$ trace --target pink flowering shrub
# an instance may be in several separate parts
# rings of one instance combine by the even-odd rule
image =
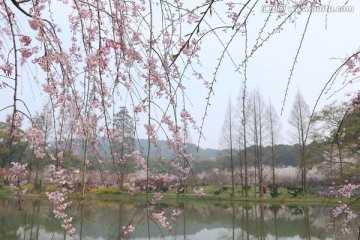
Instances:
[[[339,205],[335,208],[333,209],[332,214],[335,223],[335,221],[339,220],[340,222],[338,225],[334,226],[336,229],[336,231],[340,231],[342,234],[346,234],[350,232],[350,223],[356,219],[357,215],[346,203],[342,203],[342,201],[339,201]],[[352,195],[353,190],[358,189],[360,188],[360,184],[356,184],[346,183],[342,185],[337,189],[335,189],[335,186],[330,187],[330,194],[338,198],[350,198]],[[332,227],[335,224],[329,224],[328,229]]]
[[[18,202],[18,206],[19,210],[21,210],[22,196],[26,193],[26,189],[23,189],[23,186],[27,183],[28,173],[27,169],[27,164],[23,164],[16,162],[11,162],[12,166],[9,170],[9,171],[11,175],[11,184],[10,184],[12,188],[15,192],[15,197],[17,198]]]
[[[18,196],[19,196],[25,193],[27,191],[21,188],[23,187],[27,182],[28,174],[27,168],[27,164],[23,164],[16,162],[11,162],[12,166],[9,170],[12,177],[11,186],[14,189]]]

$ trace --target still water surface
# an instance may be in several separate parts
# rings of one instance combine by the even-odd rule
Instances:
[[[168,235],[168,231],[152,221],[147,221],[146,212],[141,203],[122,203],[113,201],[94,200],[86,203],[73,202],[70,213],[74,217],[73,223],[77,233],[74,239],[89,240],[104,240],[121,239],[122,226],[129,224],[129,220],[132,219],[132,223],[135,228],[134,232],[126,236],[125,239],[177,239],[204,240],[249,239],[283,240],[312,239],[357,239],[357,229],[358,223],[354,223],[353,232],[347,235],[341,235],[335,230],[324,230],[330,220],[329,216],[332,207],[316,206],[278,205],[237,203],[233,204],[221,202],[216,204],[190,203],[179,205],[182,213],[173,225],[173,235]],[[67,235],[61,227],[61,223],[55,219],[52,212],[53,208],[51,204],[44,200],[31,200],[27,199],[23,202],[21,211],[19,211],[15,199],[1,199],[0,204],[0,240],[23,240],[73,239]],[[172,220],[170,214],[175,205],[158,205],[157,210],[168,212],[168,219]]]

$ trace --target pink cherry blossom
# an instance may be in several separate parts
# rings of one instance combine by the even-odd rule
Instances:
[[[28,36],[24,36],[20,37],[19,41],[23,43],[25,47],[26,46],[29,46],[31,42],[31,38]]]

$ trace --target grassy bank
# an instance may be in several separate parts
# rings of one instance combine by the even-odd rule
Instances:
[[[246,202],[253,203],[276,204],[338,204],[339,201],[350,204],[354,206],[360,207],[360,198],[333,198],[316,196],[313,194],[309,194],[305,197],[302,193],[299,193],[295,196],[285,188],[278,188],[278,196],[273,198],[268,190],[265,194],[263,198],[259,198],[259,192],[252,189],[250,189],[248,197],[244,197],[241,189],[237,187],[234,196],[231,195],[231,188],[221,188],[214,186],[202,186],[206,195],[200,197],[194,193],[193,188],[188,187],[184,193],[179,193],[174,189],[162,193],[163,197],[161,201],[163,203],[171,204],[187,202],[203,202],[212,204],[217,203]],[[143,203],[147,201],[151,201],[155,192],[149,192],[147,195],[145,192],[141,192],[131,195],[124,191],[120,191],[118,187],[114,186],[106,187],[105,185],[86,191],[86,200],[90,200],[94,199],[115,201],[127,203]],[[41,193],[33,191],[28,185],[28,193],[23,197],[36,198],[46,198],[45,192],[57,190],[55,186],[47,186]],[[12,196],[12,189],[8,186],[0,186],[0,198],[6,198]],[[80,199],[81,196],[80,191],[76,191],[69,197],[75,199]]]

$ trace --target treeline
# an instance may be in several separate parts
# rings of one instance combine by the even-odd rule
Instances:
[[[278,145],[274,145],[274,149],[276,153],[276,167],[294,166],[294,167],[299,165],[298,158],[298,145],[292,145],[280,144]],[[217,167],[220,170],[230,169],[230,157],[228,153],[229,150],[218,150],[217,157],[215,161],[211,160],[200,160],[194,165],[193,170],[196,172],[209,171]],[[271,146],[264,146],[263,149],[263,162],[264,166],[271,166],[272,162],[271,156],[272,150]],[[246,150],[248,154],[249,166],[254,166],[256,157],[256,146],[249,146]],[[244,149],[240,151],[234,151],[235,159],[234,161],[237,168],[240,166],[241,157],[244,153]],[[323,157],[321,152],[321,148],[318,148],[318,158],[315,162],[319,162],[323,160]]]
[[[344,180],[353,181],[359,180],[360,160],[359,162],[360,111],[356,109],[351,109],[351,104],[333,103],[329,105],[312,115],[300,93],[296,97],[289,123],[293,128],[292,137],[295,145],[277,144],[279,129],[276,118],[276,113],[271,106],[264,103],[259,92],[255,91],[248,96],[248,100],[242,106],[241,97],[237,107],[229,106],[225,119],[221,138],[222,150],[200,148],[184,138],[186,148],[183,154],[192,154],[194,161],[190,161],[177,152],[170,149],[166,141],[158,139],[155,144],[150,144],[149,159],[149,167],[154,175],[163,173],[178,174],[177,170],[169,164],[175,161],[191,168],[192,173],[199,174],[217,169],[221,171],[226,170],[231,173],[231,182],[243,186],[245,190],[251,185],[263,186],[264,184],[276,186],[277,182],[275,169],[287,166],[297,167],[299,171],[299,178],[296,184],[301,186],[306,192],[307,174],[314,166],[331,181],[343,182]],[[34,117],[33,121],[39,129],[31,134],[24,135],[22,129],[18,129],[18,136],[8,137],[9,124],[0,122],[0,162],[1,168],[11,168],[11,162],[27,163],[27,167],[35,183],[40,179],[45,168],[52,164],[63,166],[70,170],[75,171],[81,170],[84,166],[84,158],[86,147],[83,140],[74,138],[69,130],[69,137],[67,141],[54,141],[49,122],[45,114],[41,114]],[[107,139],[98,137],[95,144],[91,145],[93,149],[86,154],[86,169],[90,171],[98,171],[102,174],[106,172],[117,172],[119,177],[118,182],[123,183],[128,175],[137,172],[140,164],[147,156],[147,140],[134,138],[133,119],[128,113],[126,108],[121,108],[114,118],[115,141],[111,142]],[[46,144],[37,144],[35,135],[42,133]],[[273,169],[270,183],[268,170],[265,184],[264,167]]]
[[[275,168],[284,165],[296,166],[299,170],[299,179],[296,183],[306,196],[308,190],[308,172],[317,164],[328,177],[329,181],[355,180],[354,171],[358,170],[359,160],[359,122],[358,96],[348,103],[338,103],[334,102],[317,112],[311,112],[301,92],[297,91],[291,107],[288,123],[290,127],[289,136],[290,141],[294,143],[290,158],[288,157],[289,153],[285,148],[279,148],[277,144],[280,138],[280,121],[277,113],[270,100],[266,102],[258,89],[249,91],[245,88],[241,90],[235,104],[229,99],[220,139],[220,147],[224,149],[222,158],[217,159],[217,166],[227,165],[231,175],[232,195],[234,191],[235,182],[239,182],[245,190],[244,196],[248,196],[249,185],[257,185],[262,198],[265,178],[264,173],[265,166],[271,165],[272,171],[272,179],[271,186],[277,186]],[[252,176],[250,181],[249,168],[253,169]],[[239,177],[234,173],[239,172]]]

